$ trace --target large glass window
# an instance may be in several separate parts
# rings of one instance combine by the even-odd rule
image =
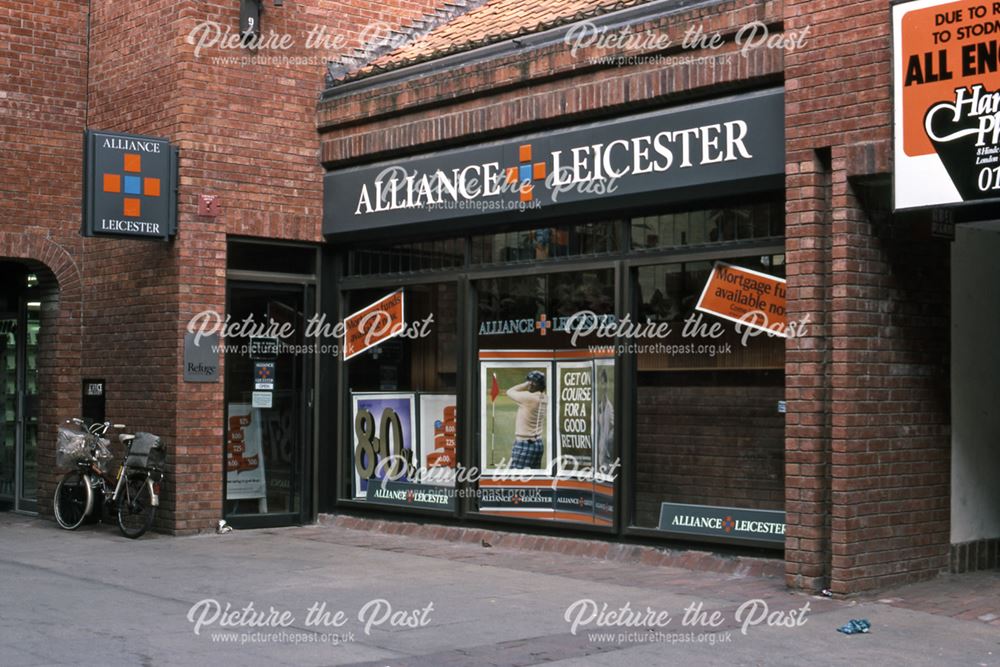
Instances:
[[[615,292],[614,273],[609,267],[562,273],[484,279],[475,282],[477,305],[476,333],[478,364],[478,457],[483,476],[479,484],[478,511],[498,516],[610,526],[613,522],[615,462],[614,439],[614,403],[615,363],[613,353],[604,346],[613,342],[596,336],[596,324],[614,320]]]
[[[348,424],[352,446],[347,451],[346,468],[351,471],[345,487],[349,499],[382,504],[429,509],[455,510],[455,495],[448,490],[453,487],[457,456],[457,299],[456,283],[442,283],[407,285],[401,289],[406,325],[404,333],[383,342],[345,361],[350,410]],[[346,294],[347,312],[359,312],[394,291],[378,288],[353,290]]]
[[[636,250],[655,249],[773,238],[780,239],[784,233],[784,217],[783,202],[773,199],[755,203],[707,209],[685,210],[635,217],[631,221],[631,236],[632,248]]]
[[[640,320],[670,324],[672,339],[653,344],[637,355],[636,424],[634,524],[643,527],[672,529],[663,521],[672,505],[701,506],[756,510],[782,510],[784,506],[784,338],[696,308],[716,264],[705,261],[688,263],[680,262],[642,267],[635,272]],[[726,260],[726,264],[777,278],[784,278],[784,255],[755,255]]]
[[[574,257],[614,253],[622,250],[617,221],[611,220],[597,222],[485,234],[472,237],[470,243],[470,261],[472,265],[536,261],[562,257]]]
[[[718,520],[784,509],[784,337],[766,334],[768,323],[753,319],[740,325],[737,310],[760,310],[776,322],[784,320],[784,295],[783,216],[781,200],[751,199],[733,206],[697,207],[634,217],[472,234],[450,240],[415,241],[349,251],[347,270],[346,313],[357,312],[398,289],[404,295],[407,327],[413,334],[428,317],[434,322],[424,333],[397,337],[345,361],[348,442],[343,498],[363,502],[458,511],[457,501],[433,488],[454,486],[454,476],[432,474],[430,483],[419,471],[472,469],[468,510],[481,515],[613,528],[617,500],[627,505],[630,526],[693,537],[708,534],[678,530],[664,523],[668,508],[693,508],[685,521],[697,523],[706,509],[731,509]],[[378,274],[399,281],[390,287],[366,288],[366,276]],[[469,311],[458,312],[458,286],[466,284]],[[458,358],[460,331],[467,332],[467,357]],[[634,309],[622,315],[618,295],[626,295]],[[457,396],[458,377],[469,378],[466,395]],[[459,430],[470,440],[459,449],[455,438]],[[456,419],[465,413],[472,422],[460,429]],[[628,472],[621,469],[622,458],[632,461]],[[616,442],[621,431],[629,433],[628,441]],[[425,284],[429,271],[442,275]]]

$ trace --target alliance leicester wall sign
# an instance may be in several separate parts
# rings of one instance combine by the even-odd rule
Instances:
[[[404,159],[328,172],[324,180],[324,234],[331,235],[361,234],[376,229],[384,231],[416,223],[440,223],[443,228],[461,219],[486,223],[500,216],[566,214],[616,211],[623,205],[659,204],[698,197],[716,198],[723,183],[727,194],[782,187],[785,167],[783,91],[772,89],[629,116]]]
[[[83,236],[115,236],[119,237],[168,239],[176,233],[176,198],[177,164],[176,150],[164,139],[133,135],[88,130],[85,135],[84,178],[84,208],[82,232]]]
[[[952,205],[1000,200],[1000,22],[1000,2],[973,0],[918,0],[893,6],[894,80],[894,205],[897,210],[942,205]]]

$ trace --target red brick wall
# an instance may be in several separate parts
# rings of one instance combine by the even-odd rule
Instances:
[[[714,386],[694,386],[698,379],[687,373],[684,379],[671,381],[671,386],[644,386],[641,376],[636,405],[636,495],[635,524],[646,527],[657,527],[661,502],[685,503],[772,510],[784,510],[784,419],[777,411],[777,402],[783,399],[784,388],[781,384],[753,382],[748,373],[743,377],[727,377]]]
[[[787,32],[810,30],[800,49],[788,52],[760,50],[728,67],[653,63],[618,68],[587,64],[593,49],[573,57],[562,44],[531,49],[447,71],[442,75],[341,94],[319,106],[323,160],[328,168],[527,131],[562,123],[785,80],[787,124],[787,253],[790,317],[811,321],[806,336],[787,342],[786,509],[788,513],[787,570],[789,585],[813,590],[826,587],[845,594],[932,575],[947,564],[947,402],[935,386],[947,386],[940,355],[947,338],[946,245],[911,241],[905,227],[888,234],[870,222],[854,193],[854,179],[888,173],[890,128],[889,9],[885,3],[837,1],[821,5],[800,0],[781,3],[723,3],[650,22],[646,27],[677,36],[695,22],[730,35],[736,27],[756,18]],[[886,188],[877,191],[875,209],[888,206]]]
[[[226,239],[230,235],[321,241],[322,171],[317,159],[315,104],[325,74],[324,59],[337,53],[305,48],[306,33],[315,25],[325,25],[330,33],[347,37],[346,49],[353,49],[355,36],[371,19],[392,23],[418,15],[430,2],[351,3],[317,0],[290,2],[279,8],[265,1],[262,30],[291,35],[297,45],[293,49],[251,52],[207,47],[197,54],[187,39],[198,24],[207,20],[237,31],[239,3],[147,0],[126,3],[94,0],[91,55],[91,127],[168,137],[180,148],[179,231],[173,244],[100,239],[88,242],[87,345],[103,353],[86,364],[86,372],[109,380],[108,415],[164,436],[169,447],[166,490],[158,520],[161,528],[182,533],[210,529],[222,514],[223,384],[184,383],[180,365],[184,330],[192,315],[207,309],[225,312]],[[199,194],[218,195],[223,213],[216,219],[196,215]]]
[[[32,2],[3,0],[0,7],[0,156],[0,257],[25,261],[40,274],[40,284],[46,285],[40,338],[39,365],[40,416],[39,445],[39,505],[43,512],[49,511],[57,472],[53,463],[56,422],[79,413],[81,288],[80,281],[80,169],[85,108],[86,66],[86,4],[75,1]]]
[[[206,529],[221,515],[222,385],[183,384],[179,367],[183,328],[191,314],[209,308],[224,311],[226,234],[320,241],[322,171],[316,158],[315,103],[325,74],[324,59],[340,53],[304,49],[306,31],[318,24],[345,39],[343,50],[354,49],[358,32],[371,21],[398,22],[421,15],[432,3],[428,0],[375,3],[304,0],[277,8],[265,1],[264,28],[292,34],[299,47],[272,55],[310,58],[296,62],[218,63],[210,56],[249,54],[208,49],[198,59],[186,38],[198,22],[208,20],[237,29],[238,1],[151,0],[38,3],[4,0],[0,6],[0,152],[0,255],[43,262],[59,280],[58,300],[46,305],[40,366],[42,427],[40,455],[42,513],[48,513],[54,471],[50,468],[56,421],[78,414],[81,376],[106,379],[108,417],[164,436],[169,448],[166,492],[158,520],[160,528],[182,532]],[[173,243],[81,238],[82,133],[85,127],[167,137],[181,148],[180,233]],[[197,194],[212,193],[222,197],[223,214],[215,220],[196,216]]]
[[[848,594],[932,576],[948,566],[948,401],[947,396],[948,258],[946,242],[912,241],[912,231],[899,224],[893,228],[862,207],[857,198],[858,178],[889,172],[891,127],[890,12],[886,2],[785,2],[786,29],[811,28],[806,47],[786,57],[787,233],[790,316],[811,315],[816,325],[808,338],[789,342],[787,364],[788,402],[788,580],[793,585],[816,589],[826,579],[835,593]],[[888,187],[881,187],[869,208],[888,210]]]
[[[738,88],[780,83],[783,57],[781,50],[755,49],[745,58],[735,53],[731,43],[716,51],[715,56],[734,56],[719,68],[686,62],[646,63],[621,67],[592,63],[592,58],[620,55],[636,56],[635,52],[589,47],[572,54],[562,41],[553,45],[530,48],[489,61],[470,64],[439,75],[348,93],[319,105],[318,116],[322,137],[322,161],[331,168],[339,163],[375,160],[453,143],[471,143],[498,135],[537,130],[546,125],[564,124],[596,113],[635,112],[644,106],[671,104],[693,96],[718,94]],[[758,19],[774,27],[781,22],[781,6],[773,2],[726,2],[648,21],[632,32],[667,34],[676,44],[660,55],[675,56],[708,55],[679,47],[686,29],[700,24],[708,34],[717,31],[729,37],[744,24]]]

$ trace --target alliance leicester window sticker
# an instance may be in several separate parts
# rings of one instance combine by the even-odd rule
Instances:
[[[978,203],[1000,199],[1000,48],[1000,2],[967,0],[944,2],[940,0],[918,0],[893,6],[894,88],[894,206],[896,210],[953,204]]]

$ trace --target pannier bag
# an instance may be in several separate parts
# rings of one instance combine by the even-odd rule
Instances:
[[[131,446],[126,462],[126,466],[141,468],[161,468],[165,460],[165,448],[161,441],[161,438],[151,433],[137,432]]]
[[[89,434],[75,423],[68,422],[58,426],[56,461],[57,466],[61,468],[73,468],[78,462],[90,460],[92,456],[89,441]]]

